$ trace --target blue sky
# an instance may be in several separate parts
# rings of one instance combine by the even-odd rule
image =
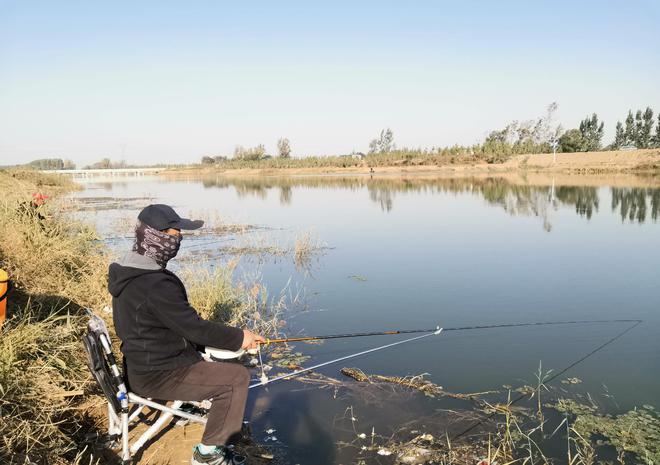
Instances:
[[[660,1],[597,1],[327,2],[236,2],[202,1],[180,2],[0,1],[0,165],[51,156],[66,157],[82,165],[106,157],[140,163],[196,161],[204,154],[231,154],[236,144],[251,146],[262,143],[273,153],[278,137],[289,137],[295,155],[362,152],[383,127],[391,127],[398,146],[423,147],[480,141],[489,130],[501,127],[510,121],[530,119],[542,114],[548,102],[559,102],[558,120],[565,128],[576,126],[581,118],[595,111],[606,121],[606,140],[611,138],[616,120],[624,118],[627,110],[650,106],[660,112]]]

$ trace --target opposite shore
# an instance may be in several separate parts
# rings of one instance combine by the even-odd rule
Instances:
[[[245,162],[241,164],[225,163],[168,168],[162,172],[168,174],[223,174],[235,176],[274,175],[310,175],[329,174],[333,175],[346,174],[350,175],[369,174],[404,174],[408,175],[425,174],[454,175],[469,174],[527,172],[576,174],[623,173],[648,174],[660,174],[660,149],[646,149],[642,150],[568,153],[515,155],[500,163],[489,163],[484,160],[465,156],[459,157],[448,157],[440,162],[435,158],[424,157],[393,159],[389,157],[381,162],[377,156],[361,160],[350,159],[342,164],[333,157],[326,165],[312,166],[305,158],[282,161],[274,159]]]

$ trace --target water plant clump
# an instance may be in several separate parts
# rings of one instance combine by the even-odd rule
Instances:
[[[647,405],[629,411],[620,415],[609,415],[598,413],[597,408],[589,405],[584,405],[568,399],[561,399],[556,403],[552,405],[554,409],[573,418],[572,427],[575,433],[581,437],[596,443],[596,447],[611,446],[615,448],[620,463],[625,463],[628,459],[650,465],[657,465],[660,461],[660,417],[654,407]]]

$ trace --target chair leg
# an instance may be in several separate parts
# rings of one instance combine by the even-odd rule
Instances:
[[[108,432],[109,436],[114,437],[120,437],[121,433],[120,421],[110,403],[108,401]]]
[[[121,412],[122,434],[122,460],[124,464],[129,464],[131,457],[131,451],[129,445],[129,438],[128,434],[129,430],[129,417],[128,412]]]
[[[134,442],[130,449],[130,453],[135,453],[150,439],[167,423],[170,421],[174,414],[166,411],[161,411],[161,416]],[[170,409],[178,409],[184,402],[176,401],[171,405]]]
[[[136,406],[135,410],[131,413],[128,420],[129,422],[129,424],[139,416],[144,408],[144,406],[140,405],[138,406]]]

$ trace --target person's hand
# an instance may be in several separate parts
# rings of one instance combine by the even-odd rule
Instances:
[[[245,350],[254,349],[258,347],[258,342],[265,342],[265,339],[263,337],[248,330],[244,329],[243,332],[243,342],[241,348]]]

